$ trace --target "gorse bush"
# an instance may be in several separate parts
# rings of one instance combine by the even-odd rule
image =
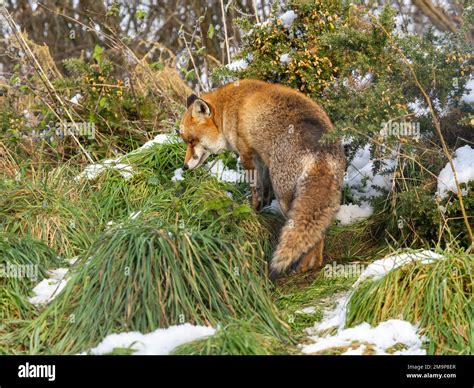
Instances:
[[[399,36],[395,29],[395,10],[388,5],[384,7],[378,16],[371,15],[361,6],[350,5],[337,1],[296,1],[289,1],[286,10],[294,10],[296,18],[291,24],[281,11],[274,10],[274,16],[266,22],[256,25],[246,18],[240,22],[245,34],[241,50],[237,56],[247,62],[247,66],[233,70],[227,67],[219,68],[214,75],[215,79],[223,81],[231,77],[245,78],[250,77],[284,84],[301,91],[319,102],[328,112],[337,130],[337,134],[353,138],[353,147],[368,143],[371,138],[379,135],[382,123],[397,120],[413,121],[414,103],[426,108],[426,103],[400,52],[407,58],[426,92],[435,102],[435,110],[439,114],[453,107],[462,107],[465,116],[473,111],[460,100],[473,69],[473,58],[470,48],[462,35],[450,35],[436,36],[430,33],[423,36]],[[421,132],[432,133],[433,129],[429,113],[425,113]],[[392,141],[398,141],[397,136],[393,136]]]

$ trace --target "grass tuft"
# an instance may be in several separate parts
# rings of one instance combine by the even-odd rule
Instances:
[[[375,281],[368,280],[359,285],[352,296],[348,305],[347,326],[353,326],[366,321],[373,326],[388,319],[403,319],[420,325],[420,332],[429,339],[428,354],[470,354],[474,353],[473,324],[474,311],[472,299],[474,283],[473,279],[474,255],[460,252],[456,254],[444,252],[445,258],[429,264],[424,264],[417,262],[393,270],[380,279]]]
[[[271,286],[266,279],[266,265],[261,247],[257,244],[243,239],[226,240],[203,231],[189,233],[163,223],[160,218],[143,220],[131,220],[128,224],[115,227],[103,234],[82,257],[76,272],[65,289],[46,309],[40,317],[22,331],[23,343],[29,343],[29,352],[73,353],[86,350],[95,345],[106,335],[120,331],[134,331],[149,332],[155,329],[186,322],[204,325],[223,325],[231,319],[252,319],[261,333],[281,339],[286,339],[286,326],[280,319],[271,299]]]

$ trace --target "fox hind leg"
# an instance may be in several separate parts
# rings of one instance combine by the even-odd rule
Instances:
[[[305,254],[301,258],[298,262],[295,263],[294,268],[292,268],[293,272],[297,273],[304,272],[321,267],[323,263],[323,253],[324,241],[322,238],[318,243]]]
[[[324,234],[339,206],[344,164],[339,164],[337,170],[328,160],[320,160],[311,166],[298,184],[296,195],[289,210],[287,223],[282,229],[278,245],[274,253],[270,266],[270,277],[274,279],[283,276],[288,272],[299,268],[303,269],[318,264],[322,264],[322,253],[323,243],[317,244],[323,240]],[[309,251],[316,251],[314,263]]]

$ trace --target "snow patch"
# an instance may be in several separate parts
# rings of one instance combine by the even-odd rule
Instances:
[[[183,173],[184,172],[182,168],[178,168],[178,169],[174,171],[174,174],[171,180],[174,181],[180,181],[184,180]]]
[[[417,333],[418,327],[406,321],[397,319],[392,319],[382,322],[374,328],[365,322],[352,328],[343,329],[338,331],[336,335],[323,337],[318,336],[310,337],[315,343],[303,347],[302,352],[306,354],[314,353],[335,347],[349,346],[356,341],[365,344],[370,344],[376,355],[398,354],[413,355],[425,355],[426,351],[422,347],[423,340]],[[406,348],[390,353],[387,350],[397,344],[403,344]],[[362,350],[352,349],[344,354],[361,354],[365,349],[365,345]]]
[[[377,260],[367,266],[365,270],[354,284],[353,287],[357,287],[361,282],[369,278],[373,280],[378,280],[392,270],[407,264],[418,262],[424,264],[428,264],[445,257],[430,250],[424,250],[424,251],[404,253],[390,256]]]
[[[387,172],[387,170],[391,170],[396,166],[396,161],[391,159],[385,159],[378,161],[384,166],[379,173],[375,174],[373,173],[375,159],[371,159],[370,152],[370,146],[366,145],[363,149],[359,149],[352,160],[346,171],[345,183],[350,189],[353,196],[357,199],[368,199],[380,196],[383,189],[388,190],[391,188],[393,176],[393,172]]]
[[[288,29],[289,28],[291,27],[294,21],[297,17],[297,15],[294,10],[290,10],[282,14],[278,17],[278,20],[281,20],[284,27]]]
[[[302,353],[310,354],[336,347],[350,347],[344,354],[363,354],[369,346],[375,354],[416,355],[423,355],[427,352],[421,347],[426,338],[418,336],[418,326],[406,321],[398,319],[393,319],[382,322],[374,327],[365,322],[351,328],[345,328],[348,304],[353,292],[345,292],[337,296],[335,308],[324,312],[322,321],[317,323],[313,327],[306,329],[310,339],[313,343],[300,346]],[[392,270],[406,264],[418,261],[424,264],[429,264],[444,257],[432,251],[426,250],[424,251],[404,253],[387,257],[374,262],[367,267],[352,287],[354,291],[362,281],[369,278],[373,280],[379,279]],[[391,352],[386,351],[396,344],[404,345],[402,349]],[[328,334],[328,329],[336,329],[335,334]]]
[[[365,219],[369,217],[373,214],[373,209],[371,205],[364,201],[361,205],[354,204],[350,204],[342,205],[339,210],[335,217],[336,219],[340,221],[342,225],[348,225],[361,220]]]
[[[459,184],[474,181],[474,149],[466,144],[465,146],[458,148],[455,152],[453,163],[457,178]],[[441,171],[438,177],[437,197],[444,198],[448,195],[448,192],[452,192],[457,193],[457,189],[454,178],[453,172],[449,163],[444,167]],[[466,192],[462,192],[463,196],[467,194]]]
[[[130,179],[134,174],[132,166],[121,162],[121,157],[114,159],[109,159],[97,164],[86,166],[84,170],[80,174],[75,177],[75,181],[88,180],[94,180],[103,172],[108,169],[116,169],[124,179]],[[137,149],[130,153],[135,153],[148,148],[156,144],[172,143],[176,137],[175,135],[167,134],[158,134],[155,138],[147,142]]]
[[[59,268],[54,270],[48,271],[48,274],[51,276],[47,279],[44,279],[34,287],[32,291],[34,295],[28,299],[31,304],[36,305],[43,305],[47,304],[53,300],[64,288],[67,285],[68,279],[64,279],[69,269],[63,268]]]
[[[171,326],[165,329],[159,329],[147,334],[143,334],[139,332],[127,332],[109,335],[102,340],[97,347],[90,350],[90,354],[94,355],[98,355],[110,353],[117,348],[130,348],[135,350],[134,355],[167,355],[174,349],[182,344],[213,335],[216,331],[213,327],[197,326],[187,323],[181,325]]]

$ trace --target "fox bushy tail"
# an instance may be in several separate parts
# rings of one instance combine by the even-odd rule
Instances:
[[[277,278],[292,270],[296,270],[299,263],[305,254],[324,238],[324,232],[330,224],[340,204],[342,173],[338,173],[333,163],[319,161],[311,166],[300,179],[292,205],[288,213],[288,220],[281,232],[279,242],[270,264],[270,278]]]

